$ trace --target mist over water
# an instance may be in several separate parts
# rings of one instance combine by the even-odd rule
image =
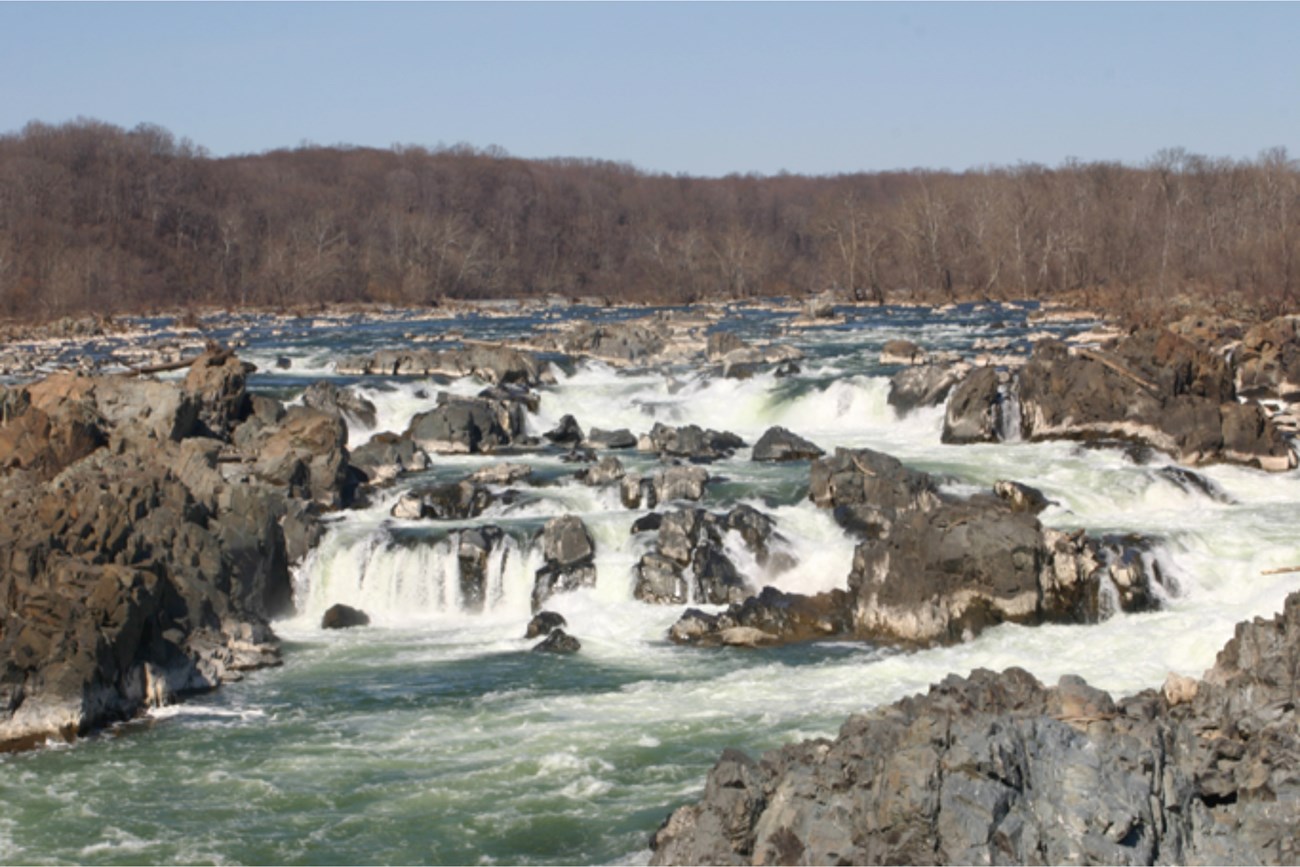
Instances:
[[[854,643],[815,644],[760,651],[678,648],[664,639],[681,606],[648,606],[632,599],[635,565],[651,540],[630,533],[638,513],[622,509],[615,490],[585,487],[558,452],[508,457],[534,466],[534,486],[469,522],[399,521],[388,516],[396,497],[412,486],[460,478],[503,457],[442,457],[362,510],[333,517],[325,539],[296,569],[297,615],[277,624],[287,663],[75,746],[0,757],[0,863],[607,863],[645,860],[648,837],[672,808],[695,796],[723,747],[757,753],[793,739],[833,735],[847,715],[919,691],[951,672],[1022,666],[1049,683],[1070,672],[1118,694],[1159,685],[1169,671],[1199,676],[1242,618],[1272,615],[1300,576],[1261,572],[1300,563],[1294,520],[1300,501],[1297,472],[1275,475],[1226,465],[1199,470],[1224,496],[1184,489],[1159,471],[1165,459],[1137,465],[1122,452],[1061,443],[941,446],[942,408],[919,410],[900,420],[886,402],[890,369],[878,364],[880,346],[900,336],[930,349],[972,350],[980,338],[1082,331],[1089,325],[1029,325],[1023,307],[1007,305],[936,313],[918,309],[849,310],[847,324],[782,337],[807,352],[798,374],[736,380],[686,368],[624,372],[594,361],[556,369],[529,429],[539,435],[571,413],[582,426],[647,432],[657,421],[733,431],[752,444],[772,424],[786,427],[830,451],[838,445],[877,448],[938,476],[957,493],[1012,478],[1039,487],[1053,503],[1040,518],[1052,527],[1149,534],[1160,540],[1153,555],[1178,588],[1158,613],[1116,616],[1093,626],[998,627],[961,646],[906,653]],[[753,464],[747,448],[712,465],[704,507],[716,511],[746,502],[774,518],[783,556],[764,569],[733,545],[733,558],[753,584],[809,593],[845,586],[854,545],[827,514],[807,501],[808,465]],[[260,366],[250,385],[288,395],[323,377],[354,389],[377,405],[379,430],[400,430],[442,390],[474,395],[485,384],[467,378],[450,383],[334,377],[331,364],[338,356],[406,345],[408,333],[443,334],[449,323],[410,321],[321,329],[248,330],[245,355]],[[560,513],[580,516],[596,540],[597,586],[549,600],[584,646],[575,657],[532,654],[523,634],[540,553],[534,539],[545,520]],[[458,533],[488,523],[505,531],[489,556],[483,610],[468,610],[459,588]],[[374,624],[365,630],[319,630],[321,612],[338,601],[364,609]],[[522,317],[456,325],[466,334],[508,338],[535,324]],[[769,336],[780,315],[746,311],[735,327],[746,340]],[[655,467],[652,456],[618,453],[631,470]],[[349,444],[360,445],[375,431],[353,429]]]

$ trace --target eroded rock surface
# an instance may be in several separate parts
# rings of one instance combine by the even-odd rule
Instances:
[[[848,719],[837,737],[792,744],[756,759],[729,749],[709,774],[701,801],[676,809],[652,837],[652,864],[998,863],[1214,864],[1219,863],[1293,864],[1300,860],[1300,839],[1293,830],[1300,798],[1300,594],[1293,593],[1279,616],[1241,624],[1202,681],[1172,677],[1162,691],[1149,690],[1118,701],[1071,675],[1049,689],[1022,669],[951,676],[922,694]]]

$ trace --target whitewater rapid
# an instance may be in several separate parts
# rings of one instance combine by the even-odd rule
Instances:
[[[806,354],[796,375],[731,379],[687,367],[625,372],[595,361],[553,366],[528,432],[539,436],[571,413],[582,426],[645,433],[657,422],[732,431],[752,444],[769,426],[783,426],[831,451],[838,446],[876,448],[939,477],[950,491],[972,491],[1009,478],[1039,487],[1052,503],[1040,519],[1050,527],[1153,536],[1156,557],[1175,588],[1159,612],[1116,616],[1092,626],[994,627],[967,644],[907,653],[846,642],[755,651],[679,648],[664,638],[683,606],[650,606],[632,598],[636,564],[651,540],[631,528],[642,512],[622,509],[615,490],[587,487],[558,453],[441,457],[361,510],[331,517],[322,543],[295,568],[296,615],[274,625],[285,642],[286,665],[158,713],[150,726],[66,748],[0,758],[0,861],[376,863],[595,863],[644,861],[647,837],[672,808],[693,797],[723,747],[759,752],[793,739],[833,735],[847,715],[913,693],[953,672],[1021,666],[1048,683],[1071,672],[1117,694],[1160,685],[1169,672],[1199,676],[1242,619],[1274,613],[1300,576],[1264,572],[1300,563],[1298,476],[1217,465],[1199,470],[1219,496],[1177,485],[1161,456],[1139,464],[1123,451],[1060,443],[941,445],[942,407],[898,416],[887,402],[889,372],[877,359],[884,341],[905,337],[931,349],[970,352],[980,338],[1023,340],[1045,327],[1026,322],[1024,307],[852,312],[846,325],[788,335]],[[734,543],[728,552],[751,581],[809,594],[845,586],[855,543],[807,497],[808,465],[755,464],[747,447],[712,465],[704,507],[716,512],[744,502],[774,518],[782,555],[761,568]],[[352,447],[381,430],[399,431],[443,391],[472,396],[487,384],[469,377],[445,383],[336,377],[331,357],[397,346],[412,328],[447,329],[439,321],[325,333],[285,331],[249,345],[262,371],[252,385],[291,398],[315,378],[328,378],[375,403],[377,424],[350,430]],[[580,516],[596,541],[596,586],[549,599],[583,643],[581,653],[563,660],[530,653],[523,636],[545,520],[562,513]],[[503,460],[528,463],[535,472],[518,499],[463,522],[402,521],[388,514],[399,496],[414,486],[454,480]],[[460,596],[457,534],[489,523],[505,531],[489,555],[484,608],[470,611]],[[319,629],[321,612],[340,601],[371,614],[371,628],[334,632]],[[766,335],[775,320],[766,314],[741,323],[744,337]],[[656,467],[653,456],[618,453],[630,470]],[[497,337],[536,324],[494,320]]]

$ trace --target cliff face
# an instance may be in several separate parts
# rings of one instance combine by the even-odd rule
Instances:
[[[187,692],[212,688],[250,669],[279,663],[278,645],[267,621],[291,606],[289,563],[311,546],[317,509],[339,505],[349,496],[346,429],[340,415],[301,407],[290,410],[245,393],[246,365],[219,351],[197,360],[183,386],[130,378],[59,375],[3,395],[9,411],[0,425],[0,740],[0,747],[35,745],[52,736],[74,737]]]
[[[1020,669],[951,676],[922,694],[847,720],[838,737],[789,745],[756,761],[736,751],[727,751],[709,775],[702,800],[676,810],[653,837],[654,864],[1004,863],[1296,863],[1300,857],[1295,825],[1300,812],[1300,593],[1295,593],[1277,617],[1241,624],[1202,681],[1172,677],[1162,691],[1146,691],[1118,701],[1072,676],[1048,688]]]

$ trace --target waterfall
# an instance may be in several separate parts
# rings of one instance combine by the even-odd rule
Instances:
[[[1019,442],[1022,437],[1022,416],[1018,388],[1018,376],[1013,374],[1007,382],[999,385],[996,408],[997,418],[997,431],[999,439],[1004,442]]]
[[[340,602],[362,610],[374,618],[397,622],[451,615],[494,614],[525,615],[530,611],[530,595],[535,573],[541,564],[541,552],[530,543],[494,527],[471,527],[452,530],[401,527],[385,523],[362,532],[345,533],[336,527],[296,570],[295,591],[300,616],[315,621],[330,606]]]

